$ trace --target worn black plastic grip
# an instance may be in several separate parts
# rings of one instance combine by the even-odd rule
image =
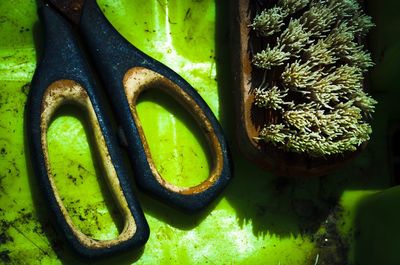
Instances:
[[[44,54],[36,70],[31,84],[26,111],[27,135],[33,168],[50,210],[58,227],[62,232],[67,240],[78,253],[86,257],[93,258],[112,254],[129,249],[138,248],[145,244],[149,235],[149,228],[141,208],[130,187],[126,172],[123,167],[122,160],[117,142],[112,133],[110,125],[101,106],[96,88],[96,84],[94,80],[69,24],[57,13],[47,6],[40,8],[39,14],[45,31]],[[57,80],[73,80],[81,85],[87,92],[96,115],[112,162],[119,179],[120,186],[136,224],[137,229],[133,237],[116,245],[105,248],[87,248],[75,237],[71,228],[68,224],[56,200],[55,192],[52,188],[47,170],[43,147],[41,141],[42,130],[41,125],[42,102],[45,90]]]
[[[231,177],[231,164],[227,146],[222,129],[213,113],[202,98],[191,85],[171,69],[140,51],[120,35],[102,14],[95,0],[86,0],[83,9],[79,26],[82,36],[96,68],[98,72],[102,73],[100,77],[111,101],[128,142],[128,149],[136,179],[139,186],[162,201],[189,212],[201,209],[208,205],[224,189]],[[145,151],[139,135],[137,125],[134,120],[123,87],[123,78],[127,71],[134,67],[143,67],[151,70],[165,77],[176,84],[196,102],[211,123],[223,152],[223,166],[221,175],[211,187],[199,193],[186,195],[168,190],[155,179],[146,158]]]

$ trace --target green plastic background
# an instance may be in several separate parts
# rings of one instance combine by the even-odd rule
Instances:
[[[367,8],[377,25],[371,34],[369,43],[376,66],[370,77],[370,92],[379,102],[374,118],[372,139],[365,152],[346,167],[331,175],[307,180],[282,178],[259,169],[238,152],[234,132],[235,124],[233,94],[235,87],[231,73],[230,56],[235,53],[230,48],[230,30],[233,1],[191,0],[98,0],[102,10],[112,23],[127,39],[145,52],[174,69],[195,87],[222,123],[232,150],[234,166],[234,179],[214,204],[199,214],[187,215],[168,207],[135,189],[151,229],[150,238],[144,249],[97,262],[104,264],[223,264],[400,264],[399,249],[398,215],[395,210],[400,199],[400,192],[396,187],[380,193],[394,184],[390,139],[394,126],[398,124],[399,98],[397,79],[400,67],[400,29],[399,2],[392,0],[370,1]],[[46,204],[41,197],[26,154],[27,149],[24,139],[24,107],[31,78],[37,62],[35,44],[40,38],[35,1],[28,0],[0,1],[0,264],[84,264],[56,234],[46,213]],[[90,128],[80,111],[63,108],[54,118],[48,133],[51,164],[63,200],[76,225],[85,233],[99,239],[116,237],[120,228],[120,218],[101,178],[101,171],[90,145]],[[172,100],[154,90],[144,94],[137,107],[157,167],[166,179],[175,184],[186,186],[194,185],[207,177],[211,164],[206,146],[191,117]]]

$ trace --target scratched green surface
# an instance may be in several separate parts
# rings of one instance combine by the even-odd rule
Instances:
[[[380,103],[373,122],[374,134],[366,151],[348,166],[334,174],[309,180],[284,179],[258,169],[238,152],[234,136],[234,110],[232,95],[235,85],[232,81],[229,57],[232,53],[229,33],[231,1],[193,0],[116,0],[100,0],[99,4],[114,26],[130,41],[145,52],[167,64],[189,81],[199,92],[220,120],[226,132],[233,154],[235,178],[216,202],[203,212],[192,216],[183,214],[160,203],[136,190],[150,226],[151,236],[144,250],[132,252],[98,262],[104,264],[267,264],[280,265],[306,264],[377,264],[386,258],[385,264],[399,264],[399,258],[394,247],[399,245],[398,237],[387,237],[385,226],[396,229],[397,214],[387,215],[379,206],[394,207],[397,189],[379,193],[393,184],[393,178],[388,137],[399,112],[397,75],[400,64],[399,18],[396,12],[396,1],[370,1],[368,6],[378,26],[371,34],[370,44],[377,65],[371,75],[371,92]],[[23,125],[25,101],[36,62],[35,40],[38,30],[35,1],[26,0],[0,1],[0,264],[89,264],[75,256],[52,228],[52,221],[46,214],[46,204],[42,199],[27,159]],[[66,108],[57,113],[49,129],[48,136],[51,164],[56,177],[56,183],[74,223],[85,233],[97,239],[114,238],[120,229],[119,217],[102,178],[90,147],[90,134],[80,112]],[[183,186],[191,186],[206,178],[210,169],[208,152],[191,118],[171,100],[153,91],[141,97],[138,109],[153,156],[159,170],[168,181]],[[379,242],[380,251],[370,252],[370,241]]]

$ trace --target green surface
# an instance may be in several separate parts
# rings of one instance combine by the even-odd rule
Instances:
[[[398,227],[400,220],[400,215],[396,209],[400,198],[400,192],[399,187],[395,187],[363,199],[355,214],[355,221],[357,229],[355,233],[354,255],[357,262],[364,265],[381,264],[399,264],[400,260],[398,252],[400,245],[400,231]]]
[[[214,204],[200,214],[185,215],[136,190],[150,226],[151,236],[143,251],[132,252],[99,262],[105,264],[172,264],[270,264],[275,265],[312,264],[365,264],[368,241],[375,240],[376,235],[396,228],[395,218],[377,219],[386,212],[378,206],[394,208],[399,196],[390,196],[387,203],[381,203],[371,196],[393,184],[388,144],[389,130],[399,113],[396,69],[400,69],[400,45],[396,1],[370,1],[370,12],[377,24],[370,37],[376,66],[371,75],[371,93],[379,102],[373,125],[372,139],[366,151],[349,165],[332,175],[308,180],[288,179],[272,175],[255,167],[238,152],[233,132],[235,123],[232,93],[234,86],[231,76],[229,58],[230,54],[229,29],[229,1],[151,0],[100,0],[100,5],[115,27],[129,40],[145,52],[167,64],[189,81],[200,93],[223,124],[233,155],[235,177],[227,189]],[[0,263],[21,264],[82,264],[86,263],[75,256],[53,229],[28,161],[24,139],[24,107],[31,77],[36,64],[36,51],[34,43],[38,30],[35,1],[0,1]],[[90,132],[80,111],[66,108],[59,111],[49,128],[48,137],[52,168],[65,204],[76,225],[84,232],[96,238],[111,238],[116,236],[120,227],[119,216],[103,182],[96,157],[90,143]],[[210,165],[208,152],[192,120],[166,96],[159,95],[156,90],[141,96],[138,111],[157,167],[170,182],[184,186],[192,186],[208,176]],[[389,254],[377,251],[374,260],[378,261],[381,256],[395,265],[400,258],[394,250]],[[361,220],[373,220],[371,216],[376,216],[375,229],[360,237],[356,232],[370,226]],[[398,236],[390,241],[380,240],[382,249],[399,244]]]

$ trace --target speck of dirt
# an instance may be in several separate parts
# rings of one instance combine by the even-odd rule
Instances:
[[[68,175],[68,179],[73,182],[74,185],[77,185],[77,178],[69,174]]]
[[[191,18],[192,12],[191,13],[191,8],[188,8],[185,14],[184,21],[185,21]]]
[[[349,242],[342,236],[340,234],[337,227],[337,223],[342,219],[343,212],[340,207],[336,207],[328,217],[325,221],[322,226],[324,232],[318,233],[315,235],[313,239],[316,244],[317,248],[317,252],[319,256],[319,260],[318,265],[347,265],[348,263],[347,259],[349,248]]]
[[[13,242],[14,240],[13,238],[4,232],[3,231],[0,235],[0,245],[3,244],[7,243],[8,242]]]
[[[21,87],[21,92],[27,96],[29,92],[30,88],[30,83],[27,83]]]
[[[9,255],[10,253],[10,251],[8,250],[4,250],[6,251],[1,251],[0,254],[0,261],[4,262],[5,263],[11,263],[11,259]]]

